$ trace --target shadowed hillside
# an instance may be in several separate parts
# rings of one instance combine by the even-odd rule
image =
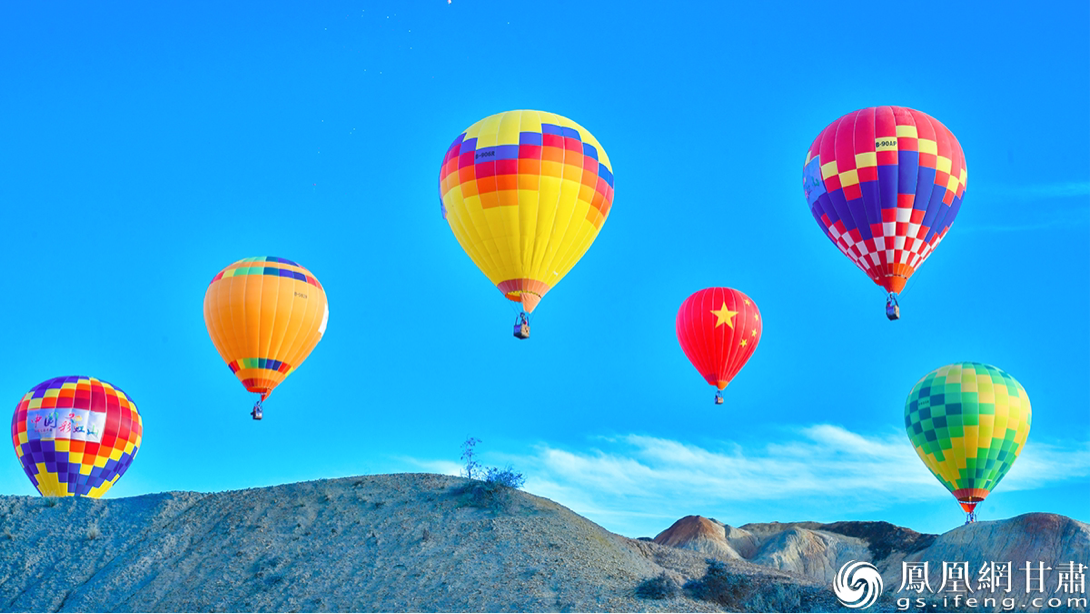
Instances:
[[[705,574],[705,556],[615,535],[551,501],[519,491],[493,494],[471,489],[480,482],[427,474],[401,474],[339,479],[212,494],[168,493],[113,500],[0,497],[0,611],[716,611],[729,605],[696,599],[684,590],[660,600],[636,597],[641,582],[661,575],[674,587]],[[740,562],[730,570],[747,579],[746,600],[767,585],[782,585],[824,598],[819,610],[835,606],[826,588],[804,578]]]
[[[551,501],[521,491],[489,488],[482,482],[429,474],[397,474],[338,479],[211,494],[179,492],[112,500],[0,497],[0,611],[853,611],[839,606],[830,588],[831,577],[848,560],[873,561],[884,574],[887,590],[877,605],[865,611],[893,611],[902,561],[1027,560],[1090,562],[1090,531],[1084,523],[1048,514],[1031,514],[1004,521],[982,522],[934,537],[880,522],[750,524],[735,528],[700,516],[686,516],[651,542],[617,536]],[[932,565],[932,584],[941,583]]]
[[[1024,563],[1043,563],[1055,572],[1046,582],[1048,597],[1055,597],[1060,565],[1090,563],[1090,525],[1063,516],[1034,512],[1006,520],[978,522],[956,528],[942,535],[923,534],[884,522],[839,522],[828,524],[809,522],[747,524],[737,528],[701,516],[686,516],[655,537],[655,543],[698,552],[733,563],[739,558],[762,566],[805,576],[830,586],[840,567],[851,561],[872,562],[882,574],[885,586],[884,599],[894,598],[901,587],[904,563],[928,562],[930,588],[941,596],[943,563],[967,562],[971,585],[976,587],[979,571],[986,562],[1012,562],[1011,587],[1018,611],[1039,611],[1033,607],[1022,607],[1026,600]],[[1075,611],[1086,611],[1084,600],[1081,607],[1067,605],[1067,597],[1086,598],[1085,591],[1074,595],[1062,594],[1064,606]],[[986,591],[976,593],[976,597],[995,596]],[[888,607],[888,601],[877,606]]]

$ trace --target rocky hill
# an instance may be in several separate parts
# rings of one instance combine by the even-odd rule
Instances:
[[[923,534],[884,522],[840,522],[828,524],[809,522],[749,524],[734,528],[715,520],[698,516],[685,516],[654,539],[655,543],[698,552],[727,561],[742,559],[759,565],[808,577],[829,584],[842,566],[853,560],[873,563],[882,573],[887,598],[901,587],[904,563],[928,563],[929,584],[933,591],[939,592],[943,585],[943,563],[968,563],[969,587],[976,587],[981,569],[987,562],[1012,562],[1012,595],[1026,597],[1026,562],[1053,567],[1045,583],[1048,598],[1056,594],[1059,566],[1069,563],[1090,565],[1090,525],[1055,514],[1032,513],[1005,520],[980,522],[956,528],[942,535]],[[1017,610],[1037,611],[1034,607],[1020,608],[1022,599]],[[1087,597],[1085,591],[1076,596]]]
[[[823,525],[815,523],[763,524],[751,524],[740,527],[732,527],[715,520],[696,516],[686,516],[654,538],[655,543],[692,550],[725,560],[742,559],[767,567],[798,573],[829,584],[841,566],[851,560],[872,560],[867,542],[861,538],[822,529]]]
[[[830,588],[831,578],[845,561],[874,561],[885,576],[886,595],[869,611],[897,611],[894,597],[903,561],[930,561],[933,587],[941,583],[941,560],[1013,560],[1090,562],[1090,531],[1085,523],[1049,514],[1032,514],[1004,521],[982,522],[935,537],[880,522],[751,524],[735,528],[699,515],[683,518],[652,541],[630,539],[610,532],[547,499],[470,480],[427,474],[401,474],[338,479],[211,494],[175,492],[112,500],[0,497],[0,611],[794,611],[855,611],[839,606]]]
[[[929,562],[931,585],[936,588],[942,584],[942,562],[966,561],[974,577],[985,562],[1013,562],[1012,584],[1015,590],[1025,593],[1025,573],[1022,569],[1028,561],[1035,567],[1039,562],[1054,569],[1049,575],[1047,591],[1051,597],[1055,592],[1060,565],[1072,562],[1090,566],[1090,525],[1059,515],[1034,512],[1005,520],[978,522],[955,529],[937,537],[924,548],[903,554],[903,560],[911,562]],[[880,568],[887,583],[895,578],[900,583],[901,570],[897,551],[893,552]]]
[[[401,474],[328,480],[215,494],[176,492],[113,500],[0,497],[0,611],[717,611],[744,607],[735,601],[785,598],[819,611],[837,606],[827,588],[809,578],[760,567],[741,560],[729,567],[731,588],[745,588],[720,598],[680,587],[705,575],[705,555],[615,535],[551,501],[519,491],[489,489],[479,482],[428,474]],[[648,579],[658,579],[650,590],[636,591]]]

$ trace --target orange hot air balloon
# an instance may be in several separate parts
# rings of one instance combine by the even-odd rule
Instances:
[[[324,334],[329,314],[327,299],[323,287],[308,270],[290,260],[274,257],[256,257],[240,260],[223,269],[212,281],[207,289],[204,304],[205,321],[211,338],[221,356],[248,391],[262,395],[251,413],[256,421],[262,418],[262,403],[275,388],[307,358]]]

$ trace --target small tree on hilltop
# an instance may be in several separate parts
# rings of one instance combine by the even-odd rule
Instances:
[[[476,476],[480,475],[482,469],[481,465],[474,457],[474,448],[476,444],[480,443],[480,440],[474,437],[468,437],[462,444],[462,452],[461,459],[465,464],[463,471],[464,477],[471,479],[476,479]]]
[[[510,490],[522,488],[526,478],[509,465],[503,468],[493,467],[485,467],[475,458],[475,446],[482,441],[474,437],[469,437],[463,442],[461,459],[464,463],[463,476],[474,481],[458,488],[457,493],[468,495],[468,504],[477,507],[487,507],[495,509],[506,508],[510,500]]]
[[[491,484],[496,484],[516,489],[521,488],[525,482],[525,478],[520,472],[516,472],[511,466],[502,469],[495,467],[487,468],[485,475],[485,481]]]

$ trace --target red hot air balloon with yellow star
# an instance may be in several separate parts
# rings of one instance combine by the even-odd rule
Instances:
[[[887,292],[886,316],[891,320],[899,319],[898,295],[915,272],[943,240],[960,209],[967,182],[965,156],[957,139],[945,126],[925,113],[904,107],[886,106],[857,110],[838,119],[825,128],[809,147],[803,170],[803,190],[813,216],[827,236],[852,262]]]
[[[681,347],[694,366],[709,384],[716,387],[715,404],[723,404],[722,391],[745,365],[757,347],[762,331],[762,321],[756,304],[744,293],[730,288],[714,287],[698,291],[685,300],[679,310],[676,321],[676,332]]]

